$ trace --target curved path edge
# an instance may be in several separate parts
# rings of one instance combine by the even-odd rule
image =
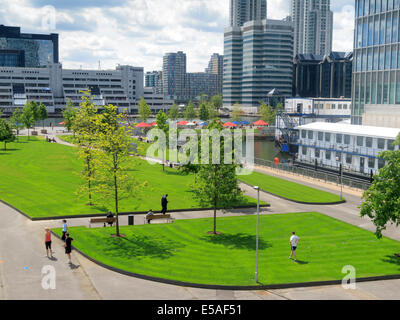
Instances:
[[[117,273],[135,278],[151,281],[159,283],[168,284],[183,287],[189,287],[202,289],[225,290],[247,291],[264,290],[271,290],[297,288],[314,287],[337,285],[342,284],[342,280],[335,280],[311,282],[294,283],[284,284],[277,284],[265,285],[261,284],[258,286],[236,286],[214,285],[200,284],[188,282],[166,279],[144,275],[131,272],[110,266],[95,259],[73,246],[72,247],[74,250],[87,259],[104,268]],[[372,277],[356,278],[355,282],[368,282],[388,280],[396,280],[400,279],[400,274],[396,275],[378,276]],[[51,231],[55,237],[61,240],[61,237],[53,231]]]
[[[311,205],[335,205],[342,204],[346,203],[346,200],[344,200],[333,202],[306,202],[295,200],[281,196],[278,195],[264,190],[260,188],[260,191],[271,195],[281,199],[296,203],[300,204]],[[250,184],[239,179],[240,183],[242,183],[250,187],[254,187],[254,185]]]

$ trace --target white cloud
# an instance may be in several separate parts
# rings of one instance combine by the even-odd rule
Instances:
[[[49,4],[54,4],[57,10],[57,29],[46,32],[58,32],[60,36],[60,58],[65,68],[97,68],[100,60],[102,68],[114,68],[119,63],[145,67],[145,71],[161,69],[163,54],[167,52],[185,51],[187,55],[189,72],[202,71],[207,66],[209,58],[214,52],[223,54],[223,28],[228,25],[229,11],[229,0],[135,0],[117,1],[117,6],[110,5],[99,7],[94,7],[84,0],[71,2],[61,1],[62,7],[56,5],[56,1],[47,0]],[[3,0],[0,9],[0,20],[7,25],[22,26],[22,32],[44,32],[41,28],[43,13],[39,6],[35,7],[32,3],[43,3],[47,1],[29,0]],[[340,6],[335,6],[334,50],[347,51],[352,50],[353,41],[354,7],[348,6],[343,7],[344,4],[353,4],[353,0],[341,0]],[[268,18],[281,19],[289,14],[289,0],[268,0]]]

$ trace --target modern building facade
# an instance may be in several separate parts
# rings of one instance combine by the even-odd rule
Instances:
[[[185,81],[187,65],[186,62],[186,54],[180,51],[176,53],[168,53],[164,55],[163,60],[163,91],[164,95],[172,98],[178,100],[185,99]]]
[[[219,53],[214,53],[211,57],[209,64],[205,71],[208,74],[212,74],[217,76],[216,82],[215,84],[216,90],[215,90],[217,94],[222,94],[223,84],[223,55],[217,54]]]
[[[291,5],[290,9],[292,22],[294,27],[294,56],[303,53],[326,55],[332,51],[333,27],[333,13],[330,9],[330,0],[291,0]]]
[[[163,92],[163,80],[162,71],[154,71],[150,72],[146,72],[145,77],[145,87],[149,88],[153,88],[155,93],[160,94],[164,93]]]
[[[21,33],[20,27],[12,27],[0,25],[0,67],[30,67],[28,68],[44,67],[49,63],[59,63],[59,39],[58,34],[51,34],[47,35],[43,34],[33,34]]]
[[[353,101],[352,124],[361,124],[363,115],[369,105],[371,105],[384,110],[390,106],[393,113],[400,113],[400,42],[399,21],[400,1],[396,0],[355,0],[355,7],[356,15],[355,24],[354,59],[353,78]]]
[[[85,91],[90,90],[94,102],[99,106],[110,104],[116,105],[121,113],[126,109],[131,113],[137,113],[137,103],[140,98],[144,96],[143,81],[144,77],[143,72],[143,68],[139,67],[125,66],[119,66],[114,70],[81,70],[63,69],[61,64],[48,64],[46,67],[34,68],[0,67],[0,109],[6,114],[11,114],[17,108],[23,108],[25,104],[28,100],[42,103],[46,106],[49,113],[60,113],[65,107],[67,102],[71,100],[76,107],[80,104],[82,95],[81,91]]]
[[[246,22],[250,21],[259,20],[263,20],[267,18],[267,0],[230,0],[230,27],[239,27],[243,26]]]
[[[310,54],[297,54],[294,60],[293,85],[293,96],[306,97],[343,98],[351,98],[353,54],[342,52],[333,52],[326,56]]]
[[[160,111],[167,113],[171,107],[174,103],[174,100],[166,98],[163,94],[157,93],[154,88],[150,87],[145,87],[144,89],[144,93],[143,97],[149,106],[152,111],[154,115],[158,113]]]
[[[196,73],[187,73],[185,79],[185,83],[186,95],[185,93],[186,100],[192,100],[198,98],[202,95],[206,95],[210,98],[218,94],[218,75],[212,73],[202,72]]]
[[[230,27],[225,29],[224,38],[224,77],[223,88],[224,106],[229,108],[237,103],[246,108],[253,109],[259,106],[260,101],[267,101],[267,96],[269,92],[275,89],[284,97],[289,97],[292,95],[293,57],[293,29],[291,21],[279,20],[268,20],[247,21],[242,27]]]

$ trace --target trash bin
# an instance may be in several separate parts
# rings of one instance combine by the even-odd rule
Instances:
[[[134,216],[133,215],[129,215],[128,218],[128,224],[129,226],[133,226],[134,224]]]

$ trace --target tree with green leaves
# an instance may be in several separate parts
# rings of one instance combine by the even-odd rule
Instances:
[[[202,103],[199,108],[199,116],[200,120],[204,121],[208,121],[209,119],[209,110],[206,103]]]
[[[24,128],[24,126],[22,122],[22,117],[21,110],[18,108],[16,108],[13,113],[10,119],[10,125],[12,129],[16,131],[16,138],[18,141],[19,131],[20,130]]]
[[[38,120],[41,120],[42,122],[42,126],[44,130],[44,119],[45,121],[48,117],[48,114],[46,106],[42,104],[40,104],[38,110]]]
[[[208,103],[207,106],[208,114],[208,118],[211,120],[218,119],[219,117],[219,113],[217,109],[216,108],[213,103]]]
[[[169,119],[173,120],[177,120],[179,117],[179,108],[176,104],[175,102],[171,107],[168,114]]]
[[[386,165],[375,175],[371,186],[363,195],[363,202],[361,206],[361,216],[363,217],[368,216],[372,221],[376,227],[376,235],[380,240],[382,237],[382,233],[386,228],[388,224],[394,224],[399,227],[400,221],[400,150],[396,150],[392,151],[385,151],[379,154],[379,157],[386,161]]]
[[[193,103],[191,100],[186,107],[184,111],[184,118],[189,121],[191,121],[196,118],[196,113],[194,108]]]
[[[216,95],[211,98],[210,103],[214,106],[217,111],[221,108],[223,104],[223,100],[222,95]]]
[[[71,99],[69,99],[67,103],[66,107],[62,112],[63,117],[64,117],[65,126],[69,132],[70,131],[71,131],[73,127],[74,123],[74,119],[78,111],[78,108],[75,107]],[[74,134],[75,136],[75,131]]]
[[[30,106],[32,110],[34,118],[34,124],[33,122],[34,128],[35,131],[36,127],[36,122],[40,120],[40,117],[39,106],[36,101],[30,101],[27,103],[31,105]]]
[[[233,121],[240,121],[244,115],[244,112],[238,103],[236,103],[233,107],[231,116]]]
[[[139,117],[142,121],[146,121],[148,118],[152,116],[152,112],[150,108],[146,102],[144,98],[141,98],[138,104],[139,108],[138,113],[139,111]]]
[[[98,131],[96,137],[96,142],[98,147],[101,151],[101,161],[99,161],[99,169],[96,173],[96,192],[104,202],[105,205],[112,209],[116,217],[116,236],[120,238],[119,221],[119,205],[120,201],[127,198],[134,197],[139,189],[144,187],[145,183],[139,184],[133,176],[129,174],[134,158],[130,157],[129,151],[130,145],[130,139],[124,126],[119,125],[123,118],[123,115],[117,113],[117,106],[109,105],[104,107],[105,109],[103,113],[97,117],[96,124]]]
[[[156,117],[157,128],[162,131],[163,131],[166,137],[168,136],[169,132],[169,126],[167,123],[168,117],[164,112],[160,110]],[[168,139],[165,140],[167,141],[158,141],[157,139],[156,143],[158,144],[159,150],[162,150],[162,161],[163,171],[165,171],[165,164],[166,150]],[[161,144],[158,143],[161,142]]]
[[[271,106],[265,104],[265,102],[261,101],[260,104],[260,109],[258,114],[261,120],[273,125],[275,124],[276,114],[276,113]]]
[[[15,136],[11,127],[7,121],[3,119],[0,118],[0,142],[4,142],[4,150],[7,150],[7,143],[9,143],[15,140]]]
[[[82,98],[82,102],[80,103],[80,107],[74,118],[73,125],[73,129],[76,134],[79,146],[78,150],[78,154],[83,163],[83,169],[81,173],[81,177],[85,182],[78,191],[78,195],[88,195],[88,205],[93,207],[93,187],[95,183],[95,174],[99,165],[99,161],[101,161],[98,148],[96,144],[97,124],[98,109],[91,99],[88,91]]]
[[[203,163],[198,166],[198,170],[195,176],[195,184],[193,185],[193,189],[195,196],[199,201],[202,206],[209,206],[213,207],[214,213],[214,221],[212,234],[217,234],[217,209],[229,209],[241,199],[243,195],[239,187],[236,171],[237,166],[234,162],[231,164],[225,164],[224,142],[233,143],[231,137],[229,141],[225,141],[226,137],[220,141],[219,152],[220,152],[219,161],[213,161],[214,157],[211,151],[212,149],[212,137],[208,137],[209,149],[209,154],[205,155],[209,160],[209,164]],[[208,130],[217,130],[217,132],[221,133],[223,129],[222,124],[215,120],[208,126]],[[202,158],[205,157],[202,153]]]
[[[24,107],[21,116],[21,121],[25,128],[27,128],[28,132],[28,141],[30,138],[30,129],[35,122],[35,117],[34,110],[31,103],[27,102]]]

